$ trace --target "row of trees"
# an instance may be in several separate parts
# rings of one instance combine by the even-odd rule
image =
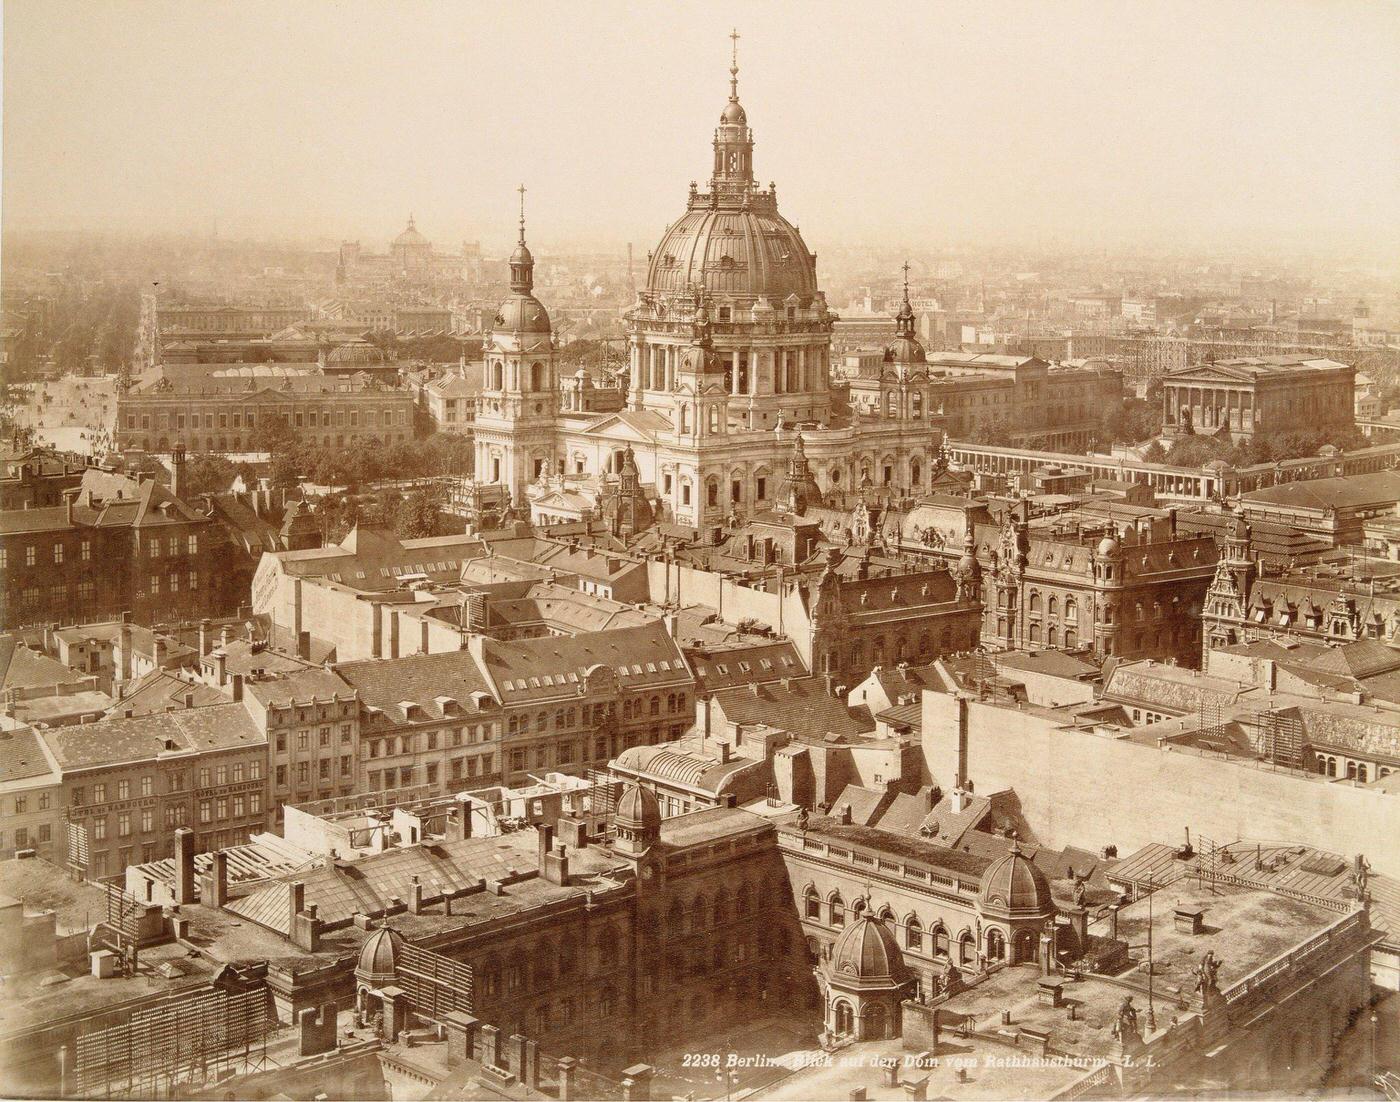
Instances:
[[[1166,448],[1156,439],[1144,450],[1143,457],[1150,462],[1162,462],[1177,466],[1198,467],[1218,459],[1236,467],[1318,455],[1323,446],[1331,445],[1343,450],[1365,447],[1371,442],[1356,428],[1341,429],[1301,428],[1258,434],[1240,444],[1234,441],[1226,425],[1212,436],[1190,435],[1179,437]]]

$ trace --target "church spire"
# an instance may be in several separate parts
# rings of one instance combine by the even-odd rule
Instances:
[[[731,76],[730,86],[730,101],[738,104],[737,81],[738,70],[737,57],[737,43],[740,36],[735,27],[731,32],[732,51],[730,72]]]
[[[526,189],[523,183],[517,189],[520,197],[519,230],[518,244],[509,261],[511,290],[517,294],[530,294],[533,286],[533,258],[525,240],[525,197]]]

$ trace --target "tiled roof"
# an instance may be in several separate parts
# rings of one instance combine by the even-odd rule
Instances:
[[[0,636],[0,688],[9,689],[67,684],[83,680],[83,675],[42,653],[20,643],[12,636]]]
[[[42,776],[53,772],[53,768],[36,733],[31,728],[19,728],[0,732],[0,785]]]
[[[583,634],[572,638],[557,636],[508,641],[485,640],[484,647],[485,665],[504,705],[535,699],[551,699],[578,692],[584,676],[597,665],[611,670],[623,691],[638,691],[651,687],[693,683],[693,677],[677,644],[660,620],[640,626]]]
[[[228,702],[231,698],[219,690],[204,683],[187,681],[162,668],[156,668],[140,678],[111,709],[109,714],[124,716],[129,714],[135,716],[164,712],[171,706],[185,708],[189,699],[195,707]]]
[[[336,699],[347,700],[353,696],[354,690],[332,672],[316,666],[250,681],[244,690],[267,705],[284,706]]]
[[[822,682],[811,678],[790,681],[786,687],[777,683],[721,690],[713,696],[728,722],[738,724],[763,724],[789,732],[796,737],[820,741],[828,735],[851,737],[872,733],[875,727],[873,717],[866,706],[852,707],[828,694]]]
[[[42,736],[61,766],[67,770],[153,759],[166,751],[217,750],[265,745],[266,738],[240,703],[229,703],[131,718],[109,717],[94,723],[71,727],[55,728],[42,732]]]
[[[465,714],[478,711],[471,694],[480,692],[490,698],[487,707],[496,705],[490,686],[470,652],[463,650],[393,659],[368,660],[338,664],[334,670],[348,684],[358,690],[363,703],[381,711],[394,723],[408,722],[402,702],[411,702],[422,709],[421,720],[439,720],[458,713],[448,701],[454,701]]]
[[[806,678],[807,671],[793,643],[787,640],[765,640],[715,648],[703,647],[686,648],[696,675],[698,688],[707,692],[744,685],[777,681],[783,678]]]

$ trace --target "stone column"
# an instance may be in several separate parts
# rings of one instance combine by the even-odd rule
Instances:
[[[654,1070],[650,1065],[639,1064],[624,1069],[622,1082],[624,1102],[650,1102],[650,1088]]]

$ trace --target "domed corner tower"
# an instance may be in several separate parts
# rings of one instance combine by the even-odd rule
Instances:
[[[983,927],[981,953],[988,963],[1006,960],[1013,964],[1035,961],[1038,957],[1040,933],[1055,919],[1056,911],[1048,878],[1014,840],[1010,850],[991,864],[983,873],[976,906]]]
[[[533,294],[533,256],[525,240],[524,191],[522,184],[518,244],[509,259],[511,293],[500,305],[484,350],[484,377],[475,418],[475,468],[477,480],[504,485],[518,504],[524,502],[526,485],[553,472],[559,400],[559,391],[551,324],[547,309]]]
[[[821,966],[820,976],[825,992],[827,1032],[836,1037],[851,1037],[857,1041],[878,1040],[900,1036],[900,1003],[909,991],[913,977],[898,946],[895,935],[886,922],[863,910],[837,939],[827,962]]]
[[[660,839],[661,815],[658,799],[653,792],[633,781],[626,788],[618,802],[614,817],[615,839],[613,845],[614,850],[623,856],[639,860],[646,856]]]
[[[754,138],[737,93],[737,57],[731,65],[730,94],[714,134],[712,174],[706,191],[692,183],[685,212],[669,226],[649,258],[646,285],[626,317],[631,355],[630,404],[634,409],[650,409],[677,421],[676,430],[688,445],[703,449],[709,438],[723,433],[695,432],[696,422],[709,428],[709,411],[699,411],[684,433],[674,395],[687,375],[695,376],[695,356],[686,359],[696,315],[705,312],[715,382],[730,399],[724,414],[733,430],[767,431],[777,424],[827,420],[829,413],[829,358],[833,316],[816,281],[816,261],[797,229],[779,213],[774,184],[763,190],[755,184],[753,161]]]

